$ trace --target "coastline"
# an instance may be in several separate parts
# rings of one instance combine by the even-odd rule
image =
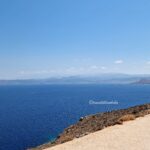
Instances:
[[[143,104],[145,105],[141,105],[132,107],[125,109],[110,111],[112,112],[98,113],[96,114],[83,117],[81,117],[79,121],[75,124],[70,126],[67,128],[58,136],[54,142],[50,142],[42,145],[35,148],[31,148],[30,150],[40,150],[52,147],[58,145],[62,145],[62,143],[65,143],[82,137],[86,137],[86,135],[90,135],[94,133],[98,132],[103,129],[107,127],[107,128],[115,125],[119,125],[123,124],[123,122],[131,120],[135,120],[137,118],[142,117],[146,115],[150,114],[150,104]]]
[[[82,137],[78,139],[75,139],[69,142],[49,148],[43,150],[93,150],[121,150],[149,150],[150,145],[149,141],[150,137],[150,127],[149,129],[150,123],[150,115],[146,115],[148,116],[138,118],[135,120],[126,122],[122,125],[117,125],[106,128],[103,130],[92,133],[86,136]]]

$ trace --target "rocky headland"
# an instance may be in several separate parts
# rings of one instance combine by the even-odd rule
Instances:
[[[107,127],[112,126],[119,124],[121,125],[125,121],[133,120],[139,117],[142,117],[146,115],[150,114],[150,104],[143,104],[145,105],[141,105],[132,107],[126,109],[118,110],[110,111],[112,112],[98,113],[96,114],[83,117],[81,117],[77,123],[68,127],[57,137],[55,141],[44,144],[35,148],[29,149],[32,150],[40,150],[54,146],[60,144],[73,140],[73,139],[82,137],[94,132],[101,130]]]

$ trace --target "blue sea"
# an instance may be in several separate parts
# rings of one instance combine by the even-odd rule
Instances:
[[[58,134],[62,132],[64,128],[78,121],[81,116],[118,109],[125,108],[132,106],[146,103],[150,103],[150,85],[39,85],[21,86],[0,86],[0,150],[22,150],[39,145],[52,140],[56,138]],[[106,104],[100,105],[101,104],[93,105],[89,104],[90,100],[98,102],[103,101],[117,101],[119,105],[110,105]]]

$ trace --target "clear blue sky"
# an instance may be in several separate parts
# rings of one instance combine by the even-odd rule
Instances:
[[[115,73],[146,74],[150,73],[150,0],[66,0],[0,0],[0,79],[41,78],[64,75],[62,76],[71,75],[93,75],[103,73]]]

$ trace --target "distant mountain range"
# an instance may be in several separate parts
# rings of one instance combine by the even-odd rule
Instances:
[[[92,76],[77,76],[61,77],[42,79],[31,79],[13,80],[0,80],[0,85],[32,85],[49,84],[150,84],[150,75],[137,75],[119,74],[100,74],[102,75]]]
[[[150,78],[142,78],[144,79],[140,79],[140,80],[135,83],[137,84],[150,84]]]

